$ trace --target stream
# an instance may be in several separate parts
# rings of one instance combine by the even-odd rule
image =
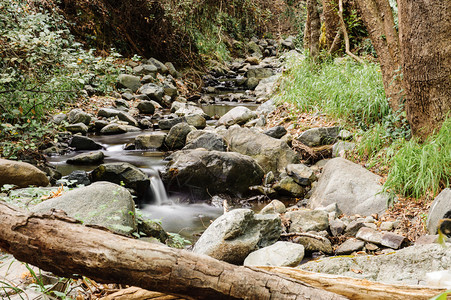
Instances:
[[[206,229],[211,221],[223,214],[223,208],[216,207],[203,203],[196,203],[195,199],[190,203],[186,203],[184,195],[180,195],[176,194],[171,191],[166,191],[163,183],[159,175],[159,171],[163,170],[166,164],[164,160],[164,152],[148,150],[124,150],[126,144],[133,143],[136,136],[154,131],[152,129],[139,132],[128,133],[113,135],[102,135],[90,134],[88,136],[98,143],[103,144],[105,157],[104,163],[121,162],[127,162],[139,168],[149,176],[151,183],[151,189],[143,207],[141,209],[142,217],[154,220],[158,220],[167,232],[171,232],[178,233],[185,238],[193,242],[198,238],[199,233]],[[65,155],[49,157],[49,161],[63,176],[67,175],[77,170],[91,171],[99,165],[73,165],[65,163],[68,159],[86,151],[75,151]],[[231,109],[240,104],[237,103],[219,103],[217,104],[201,106],[209,116],[217,115],[222,116]],[[258,105],[246,102],[246,106],[254,110]]]

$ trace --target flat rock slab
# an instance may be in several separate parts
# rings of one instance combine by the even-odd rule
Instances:
[[[409,247],[390,253],[375,256],[369,255],[350,257],[331,257],[309,262],[300,266],[300,268],[307,271],[338,275],[371,280],[389,283],[412,284],[425,284],[426,277],[426,273],[451,269],[451,245],[447,243],[447,248],[437,244],[430,244],[428,245],[417,245]]]
[[[353,252],[361,250],[365,246],[365,242],[354,238],[352,238],[347,240],[336,249],[335,252],[336,255],[345,255],[353,253]]]
[[[301,245],[295,243],[279,241],[272,245],[258,250],[251,253],[247,256],[244,262],[244,266],[271,266],[290,267],[294,267],[298,265],[302,260],[304,256],[304,247]]]

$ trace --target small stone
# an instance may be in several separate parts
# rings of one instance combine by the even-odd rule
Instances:
[[[363,227],[365,226],[363,222],[355,221],[351,221],[348,225],[345,230],[346,235],[349,236],[356,236],[357,232]]]
[[[382,240],[382,234],[379,232],[371,228],[363,227],[357,232],[357,233],[356,237],[364,241],[377,244],[381,244]]]
[[[290,267],[294,267],[298,265],[302,260],[304,256],[304,247],[299,244],[288,242],[279,241],[272,245],[258,250],[250,253],[246,258],[244,262],[244,266],[271,266]]]
[[[364,223],[365,227],[371,228],[376,230],[377,229],[377,225],[374,223],[368,223],[366,222]]]
[[[354,238],[352,238],[347,240],[336,249],[335,252],[336,255],[346,255],[360,250],[364,248],[365,242],[362,241]]]
[[[68,165],[69,164],[80,165],[91,165],[98,164],[102,162],[104,158],[104,153],[101,151],[94,151],[96,152],[83,153],[75,156],[67,160]]]
[[[341,130],[340,131],[338,135],[338,138],[342,140],[351,140],[352,138],[353,137],[351,132],[347,130],[343,130],[345,129]]]
[[[390,232],[385,232],[387,233],[383,233],[381,243],[384,246],[394,249],[399,249],[405,239],[405,237],[401,235]]]
[[[156,132],[152,134],[138,135],[135,139],[135,145],[136,149],[157,149],[162,147],[167,134],[162,132]]]
[[[330,241],[326,238],[318,235],[308,234],[306,234],[295,238],[293,241],[304,246],[306,252],[320,252],[328,254],[332,254],[333,252],[332,246]]]
[[[372,243],[366,243],[365,245],[365,249],[368,251],[377,251],[379,248],[380,247]]]
[[[345,230],[346,226],[344,222],[338,219],[333,220],[329,221],[330,225],[330,230],[333,236],[336,237],[342,235]]]
[[[284,136],[287,132],[287,130],[282,126],[275,126],[265,131],[264,134],[265,134],[271,137],[279,139]]]
[[[380,229],[384,231],[389,231],[393,230],[394,226],[393,225],[394,222],[388,221],[384,222],[383,221],[380,225]]]
[[[311,182],[315,181],[316,177],[313,171],[307,166],[303,164],[288,164],[286,168],[286,171],[289,176],[293,178],[295,182],[303,186],[307,186],[311,184]]]
[[[274,214],[285,213],[286,211],[286,206],[280,201],[276,199],[274,200],[273,200],[263,208],[260,212],[260,214]]]
[[[275,181],[275,177],[273,172],[271,171],[269,172],[265,175],[265,178],[264,185],[269,185],[271,184]]]
[[[286,213],[285,217],[291,221],[289,232],[298,232],[317,231],[326,230],[329,226],[329,222],[328,218],[327,213],[323,211],[311,210],[302,209],[302,210],[293,211]]]
[[[72,124],[65,126],[66,130],[73,133],[79,133],[86,134],[88,131],[88,127],[83,123],[75,123],[77,124]]]

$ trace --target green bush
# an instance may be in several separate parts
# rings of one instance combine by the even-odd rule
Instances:
[[[349,60],[335,62],[329,59],[318,63],[307,57],[306,59],[297,60],[293,59],[288,62],[289,69],[282,78],[280,93],[276,97],[277,102],[288,102],[294,104],[303,112],[314,112],[319,111],[365,129],[375,122],[380,122],[383,117],[389,115],[390,109],[385,97],[379,65],[372,63],[359,64]]]

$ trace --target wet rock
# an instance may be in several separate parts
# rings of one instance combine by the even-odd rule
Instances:
[[[323,145],[332,144],[337,140],[340,127],[322,127],[320,128],[313,128],[306,131],[301,134],[297,139],[297,140],[306,145],[310,147],[314,147]]]
[[[65,126],[65,129],[70,132],[73,133],[79,133],[86,134],[88,131],[88,127],[83,123],[77,123],[75,124],[70,124]]]
[[[159,149],[164,145],[164,141],[167,135],[166,133],[160,132],[155,132],[151,134],[138,135],[137,137],[136,137],[134,142],[136,149]]]
[[[206,120],[202,115],[194,114],[192,115],[186,115],[185,118],[186,122],[190,125],[193,126],[197,129],[204,129],[206,126]]]
[[[74,109],[70,111],[67,116],[67,120],[69,123],[70,124],[82,123],[88,126],[91,120],[91,116],[80,109]]]
[[[252,157],[256,160],[266,173],[271,171],[276,175],[284,171],[287,165],[293,163],[297,163],[299,159],[298,155],[283,141],[272,138],[262,133],[255,132],[250,129],[235,127],[228,130],[224,137],[229,146],[229,150],[241,153]]]
[[[294,179],[290,177],[284,177],[277,183],[272,187],[281,195],[298,198],[304,196],[305,192],[304,188],[294,181]]]
[[[301,245],[289,242],[279,241],[272,245],[255,251],[249,254],[244,261],[244,266],[269,266],[290,267],[294,267],[298,265],[302,260],[304,256],[304,247]]]
[[[138,198],[142,198],[148,191],[150,184],[148,176],[142,171],[138,168],[128,163],[107,163],[101,165],[93,170],[91,173],[91,178],[93,182],[100,181],[106,181],[118,184],[122,184],[126,187],[136,191]]]
[[[101,129],[109,124],[109,122],[105,120],[96,120],[94,124],[94,125],[96,131],[100,131]]]
[[[345,157],[346,152],[351,151],[356,148],[356,144],[354,143],[343,141],[339,141],[334,144],[332,150],[332,157]]]
[[[445,247],[435,244],[429,245],[417,245],[405,248],[397,251],[375,256],[338,257],[326,258],[306,263],[300,266],[300,268],[307,271],[346,276],[356,278],[362,278],[374,281],[390,283],[391,284],[417,284],[426,278],[426,273],[443,270],[447,270],[451,269],[451,247]],[[354,270],[361,270],[357,274]]]
[[[249,108],[242,106],[237,106],[225,114],[218,120],[217,124],[218,126],[223,125],[228,126],[226,127],[236,124],[242,125],[251,120],[257,117],[257,114],[249,109]]]
[[[94,165],[103,162],[104,157],[104,153],[101,151],[97,151],[95,152],[83,153],[70,158],[65,161],[69,164],[80,165]]]
[[[137,127],[129,125],[123,125],[115,123],[112,123],[102,128],[100,132],[102,134],[108,135],[119,134],[129,132],[133,132],[142,131]]]
[[[75,187],[78,185],[82,185],[87,186],[91,184],[88,173],[85,171],[81,170],[77,170],[72,172],[68,175],[63,177],[55,183],[58,185],[62,185],[70,187]]]
[[[312,182],[316,180],[316,177],[313,171],[307,166],[303,164],[290,164],[286,166],[286,171],[289,176],[293,178],[295,182],[303,186],[309,186]]]
[[[138,109],[140,114],[154,114],[155,110],[155,107],[151,101],[141,101],[137,106]]]
[[[289,232],[298,232],[319,231],[326,230],[329,226],[329,222],[327,213],[323,211],[313,210],[307,210],[303,209],[301,210],[291,211],[286,213],[285,217],[292,222],[290,226]]]
[[[171,161],[163,174],[162,178],[169,188],[190,189],[195,189],[201,194],[207,192],[213,194],[227,193],[233,195],[240,195],[246,192],[250,186],[256,185],[261,183],[264,173],[260,166],[251,158],[247,156],[232,152],[209,151],[197,149],[198,150],[184,150],[176,152],[170,156]]]
[[[145,219],[141,219],[138,223],[138,231],[141,233],[139,234],[144,233],[146,237],[152,237],[157,239],[164,244],[169,237],[167,233],[159,223],[152,220]]]
[[[276,199],[274,199],[268,204],[260,211],[260,214],[277,214],[284,213],[286,212],[286,208],[283,202],[280,201]]]
[[[204,254],[220,260],[235,264],[242,264],[245,258],[253,251],[259,248],[271,245],[277,241],[281,233],[281,223],[280,218],[274,215],[256,215],[251,209],[237,209],[223,215],[217,219],[210,225],[197,242],[194,247],[193,252],[197,254]]]
[[[121,111],[116,109],[110,108],[102,108],[97,112],[98,117],[103,117],[108,118],[112,117],[117,116],[121,113]]]
[[[126,74],[120,74],[117,79],[117,86],[120,88],[128,88],[134,92],[136,92],[141,85],[140,78],[137,76],[130,75]]]
[[[139,88],[138,92],[145,95],[151,99],[156,101],[160,103],[162,102],[164,93],[164,89],[160,86],[153,83],[148,83],[143,85]]]
[[[428,233],[432,235],[436,234],[438,226],[439,220],[444,218],[445,214],[447,215],[446,218],[450,218],[451,210],[451,188],[447,188],[442,190],[440,194],[435,198],[430,207],[429,214],[428,212],[427,227]]]
[[[177,117],[177,118],[159,120],[158,125],[158,127],[162,130],[168,130],[170,129],[177,124],[181,123],[185,121],[185,119],[181,117]]]
[[[181,117],[191,115],[199,115],[204,117],[205,119],[206,115],[202,109],[196,105],[192,103],[181,103],[181,104],[176,107],[178,107],[176,111],[175,112],[176,115]]]
[[[101,145],[90,138],[89,138],[85,136],[78,135],[74,135],[71,139],[69,143],[69,146],[74,148],[77,150],[95,150],[102,149],[102,145]]]
[[[206,132],[201,135],[195,138],[190,140],[183,149],[185,150],[192,149],[203,148],[207,150],[224,151],[226,151],[227,146],[223,138],[219,135],[215,133],[211,132]],[[193,131],[188,134],[189,136],[192,132],[193,133],[197,131]],[[188,140],[188,135],[187,137],[187,142]]]
[[[19,162],[0,158],[0,187],[6,184],[12,184],[16,185],[20,187],[26,187],[30,185],[41,186],[45,186],[49,185],[49,180],[44,172],[43,172],[34,166],[28,163],[23,162]]]
[[[345,255],[350,254],[354,252],[362,250],[365,244],[363,241],[353,238],[347,240],[342,244],[335,250],[335,255]]]
[[[380,183],[381,177],[365,169],[361,166],[351,162],[342,158],[335,158],[328,161],[310,199],[310,207],[315,208],[321,206],[326,206],[332,203],[336,202],[343,213],[350,215],[358,214],[366,216],[377,213],[380,214],[385,211],[388,198],[387,194],[382,193],[382,186]]]
[[[168,134],[165,139],[165,144],[167,148],[172,150],[177,149],[181,149],[185,146],[186,142],[186,137],[191,131],[195,130],[189,124],[185,123],[178,123],[171,128]]]
[[[264,134],[268,135],[269,136],[274,138],[279,139],[287,133],[287,130],[282,126],[275,126],[265,131]]]
[[[88,186],[75,189],[55,198],[49,199],[31,208],[31,212],[48,212],[52,209],[63,210],[71,217],[83,221],[84,224],[102,226],[121,234],[129,234],[136,230],[134,218],[135,206],[131,194],[124,188],[119,185],[107,182],[97,182]]]
[[[117,116],[118,116],[119,120],[126,122],[130,125],[137,127],[138,126],[138,122],[130,115],[129,114],[124,112],[120,112]]]
[[[292,241],[294,242],[303,245],[306,252],[312,253],[313,252],[321,252],[327,254],[332,254],[333,252],[332,245],[330,241],[326,238],[319,235],[313,234],[304,234],[302,235],[297,237]]]

